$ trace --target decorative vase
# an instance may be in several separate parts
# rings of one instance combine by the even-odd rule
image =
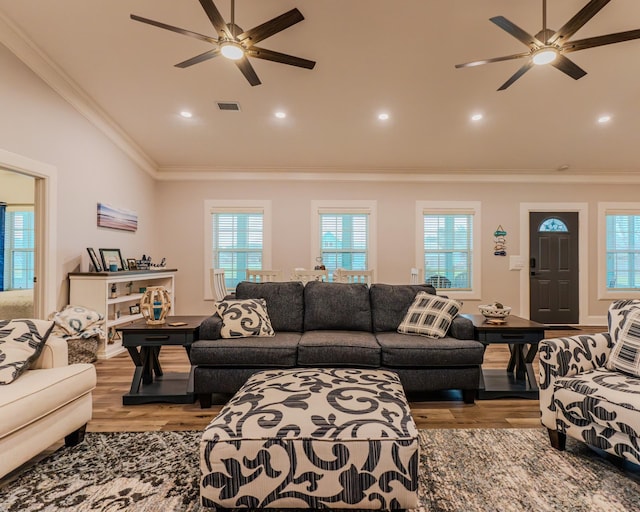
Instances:
[[[147,287],[140,301],[140,311],[145,319],[147,324],[152,325],[159,325],[165,323],[165,319],[171,308],[171,301],[169,293],[164,287],[159,286],[157,287]]]

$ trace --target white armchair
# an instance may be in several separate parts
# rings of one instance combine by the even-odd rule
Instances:
[[[67,342],[60,338],[50,335],[40,356],[33,365],[14,381],[2,387],[0,396],[0,478],[29,460],[63,438],[68,447],[83,441],[86,425],[92,416],[92,392],[96,384],[96,373],[94,365],[85,363],[68,365]]]
[[[224,271],[223,269],[210,268],[210,285],[214,300],[218,301],[222,301],[229,294],[227,290]]]

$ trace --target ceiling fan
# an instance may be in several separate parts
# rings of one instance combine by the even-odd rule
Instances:
[[[316,62],[309,60],[281,53],[255,46],[255,44],[305,19],[300,11],[296,8],[246,31],[235,24],[235,0],[231,0],[231,23],[226,23],[212,0],[199,0],[201,5],[217,33],[217,38],[208,36],[132,14],[131,19],[204,41],[216,47],[175,65],[180,68],[185,68],[221,55],[234,61],[244,76],[252,86],[262,84],[247,57],[252,57],[309,69],[313,69]]]
[[[555,32],[546,26],[546,0],[543,0],[543,28],[534,37],[501,15],[489,19],[495,24],[529,47],[525,52],[455,65],[456,68],[471,67],[490,63],[523,58],[527,59],[526,63],[501,86],[498,91],[505,90],[535,65],[544,64],[550,64],[576,80],[587,74],[583,69],[567,58],[565,54],[586,49],[640,38],[640,29],[570,41],[571,37],[606,5],[611,0],[591,0],[563,26]]]

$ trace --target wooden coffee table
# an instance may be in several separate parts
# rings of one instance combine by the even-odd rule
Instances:
[[[143,404],[154,402],[187,403],[194,403],[196,398],[193,389],[193,365],[189,373],[163,372],[159,359],[159,353],[163,346],[173,345],[184,346],[188,357],[192,342],[198,341],[199,325],[207,316],[172,316],[166,318],[166,323],[159,325],[148,325],[145,320],[139,320],[127,325],[122,325],[116,329],[122,333],[123,346],[127,349],[135,367],[130,392],[123,396],[123,405]],[[172,326],[175,322],[183,325]]]
[[[486,345],[494,343],[508,344],[511,355],[506,369],[482,369],[478,398],[485,399],[508,397],[513,397],[537,399],[539,395],[537,380],[532,364],[538,349],[538,344],[545,336],[545,325],[512,315],[508,316],[504,324],[495,324],[487,323],[483,315],[463,314],[463,316],[471,320],[474,326],[474,338]]]

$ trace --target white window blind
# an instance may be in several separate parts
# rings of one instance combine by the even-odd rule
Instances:
[[[640,211],[621,211],[608,211],[605,216],[606,230],[606,288],[610,290],[624,289],[629,290],[640,290]]]
[[[337,268],[352,270],[368,270],[369,230],[369,211],[364,209],[334,209],[322,208],[318,210],[320,225],[320,248],[322,261],[331,276]]]
[[[7,285],[5,289],[33,289],[34,271],[34,254],[35,238],[34,211],[30,209],[8,207],[5,220],[5,271],[4,280]]]
[[[213,208],[211,212],[212,218],[212,267],[224,269],[227,289],[233,289],[241,281],[246,280],[246,269],[262,270],[263,260],[264,236],[264,212],[260,209],[224,208]]]
[[[427,283],[432,284],[437,288],[449,288],[461,290],[470,290],[472,285],[473,247],[473,210],[450,210],[444,211],[423,210],[423,219],[424,278]]]

